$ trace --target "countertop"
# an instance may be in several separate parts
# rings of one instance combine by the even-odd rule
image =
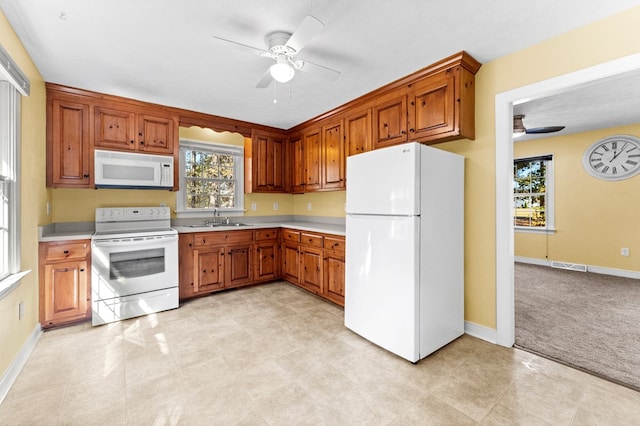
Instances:
[[[235,225],[210,227],[200,226],[173,226],[179,233],[208,232],[238,230],[255,229],[281,227],[279,228],[292,228],[300,230],[318,232],[344,236],[345,234],[345,225],[298,221],[288,221],[286,222],[249,223],[243,226],[237,226]]]
[[[194,227],[187,225],[175,225],[172,227],[180,233],[207,232],[214,232],[234,230],[272,228],[276,227],[287,228],[345,236],[345,225],[341,224],[314,222],[312,221],[295,221],[271,222],[260,222],[248,223],[244,226],[239,226],[231,225],[227,226],[205,227]],[[52,224],[39,228],[39,242],[45,242],[64,241],[82,239],[90,239],[94,231],[93,223],[81,223],[79,224]]]

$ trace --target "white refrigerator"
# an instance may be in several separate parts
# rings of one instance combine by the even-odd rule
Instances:
[[[464,156],[412,142],[347,157],[345,326],[370,341],[412,362],[416,362],[464,334],[464,205]]]

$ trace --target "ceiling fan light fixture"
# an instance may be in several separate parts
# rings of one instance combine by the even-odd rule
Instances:
[[[278,58],[276,63],[272,65],[269,69],[270,73],[274,80],[280,83],[285,83],[290,81],[294,77],[295,73],[293,66],[291,66],[285,58]]]

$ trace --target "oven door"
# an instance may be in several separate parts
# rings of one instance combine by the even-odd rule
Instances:
[[[178,286],[178,234],[154,235],[153,236],[109,239],[93,239],[92,244],[92,300],[103,300],[118,297],[134,295]]]

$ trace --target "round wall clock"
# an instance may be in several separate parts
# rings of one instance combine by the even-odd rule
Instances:
[[[629,135],[616,135],[601,139],[590,146],[585,152],[583,156],[583,165],[586,171],[594,177],[606,180],[620,180],[632,177],[640,172],[640,138]]]

